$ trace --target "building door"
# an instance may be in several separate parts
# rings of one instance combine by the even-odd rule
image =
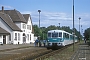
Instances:
[[[23,43],[26,43],[26,40],[25,33],[23,33]]]
[[[3,35],[3,44],[6,44],[6,35]]]

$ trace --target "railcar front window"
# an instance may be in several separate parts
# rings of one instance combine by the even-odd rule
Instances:
[[[48,33],[48,37],[51,37],[51,33]]]
[[[52,37],[58,37],[58,33],[52,33]]]
[[[59,36],[60,37],[62,37],[62,33],[60,31]]]

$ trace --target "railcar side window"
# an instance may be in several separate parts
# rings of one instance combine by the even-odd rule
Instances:
[[[51,33],[48,33],[48,37],[51,37]]]
[[[66,38],[69,38],[69,34],[66,34]]]
[[[58,33],[52,33],[52,37],[58,37]]]
[[[65,38],[69,38],[69,34],[65,33],[64,32]]]
[[[62,33],[60,31],[59,36],[60,37],[62,37]]]
[[[70,35],[70,39],[73,39],[73,37],[74,36]]]

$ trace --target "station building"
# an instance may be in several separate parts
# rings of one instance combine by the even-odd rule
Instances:
[[[4,8],[2,5],[2,9],[0,11],[0,43],[7,44],[23,44],[34,43],[34,36],[32,24],[32,20],[30,14],[22,14],[18,11],[14,9],[15,10],[4,10]]]

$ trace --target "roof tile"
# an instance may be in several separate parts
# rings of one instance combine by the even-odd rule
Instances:
[[[4,13],[8,14],[11,18],[13,21],[14,22],[22,22],[26,23],[26,21],[22,14],[18,11],[14,9],[15,10],[4,10]],[[1,10],[0,10],[1,13],[3,11]]]
[[[12,30],[17,31],[21,31],[21,29],[14,23],[13,22],[9,15],[8,15],[4,13],[0,12],[0,16],[2,20],[3,18],[3,20]]]
[[[9,32],[0,27],[0,34],[11,34]]]

